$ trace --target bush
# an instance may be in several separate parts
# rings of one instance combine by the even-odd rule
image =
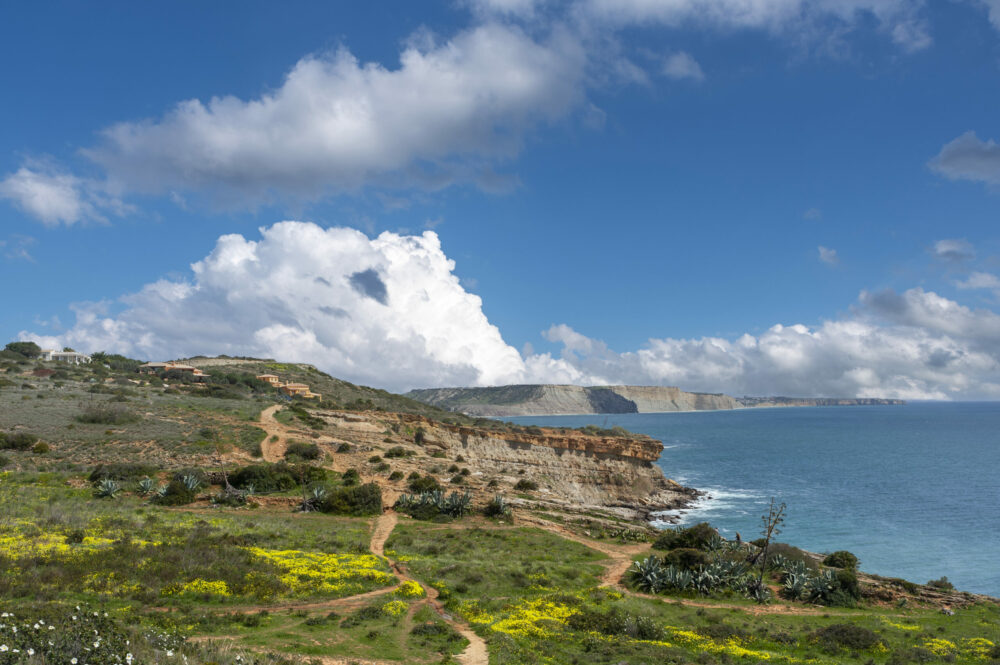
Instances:
[[[339,453],[346,453],[350,452],[352,447],[350,443],[345,442],[338,445],[336,452]]]
[[[6,456],[1,454],[0,455],[0,468],[3,468],[9,465],[11,460]]]
[[[90,424],[121,425],[137,422],[140,418],[125,407],[107,402],[100,402],[87,405],[81,413],[75,417],[78,422]]]
[[[238,468],[229,475],[229,480],[232,485],[240,489],[247,489],[252,486],[256,492],[267,492],[284,491],[318,482],[324,482],[327,478],[327,472],[323,469],[306,464],[291,465],[285,462],[280,462],[276,464],[254,464]]]
[[[111,463],[109,464],[101,464],[95,467],[88,476],[88,480],[92,483],[98,483],[106,479],[116,480],[120,482],[129,481],[136,481],[146,476],[153,476],[157,471],[156,467],[142,464],[130,463]]]
[[[38,454],[44,454],[49,453],[51,449],[49,445],[43,441],[39,441],[31,449],[33,453]]]
[[[41,355],[41,348],[34,342],[10,342],[5,347],[5,351],[7,351],[18,355],[24,358],[36,358]]]
[[[679,548],[706,549],[708,544],[719,535],[706,521],[686,528],[677,528],[665,530],[659,535],[652,545],[653,549],[670,550]]]
[[[384,457],[389,458],[398,458],[405,457],[413,455],[413,452],[406,449],[400,446],[394,446],[384,453]]]
[[[38,442],[38,437],[32,434],[21,432],[19,433],[6,434],[0,433],[0,449],[15,450],[28,450]]]
[[[326,495],[318,504],[318,508],[321,512],[342,515],[360,516],[381,514],[383,506],[381,488],[372,482],[363,485],[344,487],[329,490]]]
[[[356,485],[360,482],[360,475],[357,469],[349,468],[344,472],[342,476],[342,480],[343,484],[347,486]]]
[[[819,644],[825,651],[834,652],[844,649],[852,651],[862,651],[871,649],[882,643],[880,637],[873,631],[864,627],[850,624],[834,624],[815,631],[810,635],[811,639]]]
[[[288,444],[285,454],[286,458],[295,458],[303,460],[319,460],[322,454],[319,446],[313,443],[295,441]]]
[[[402,472],[398,471],[394,471],[388,476],[388,480],[393,481],[399,480],[403,478],[403,476]]]
[[[413,478],[411,473],[411,477],[408,483],[408,487],[410,491],[416,494],[440,490],[441,487],[437,480],[432,476],[429,475],[421,477],[418,473],[416,478]]]
[[[927,585],[938,590],[951,591],[955,589],[954,585],[948,580],[947,576],[942,576],[940,579],[928,581]]]
[[[538,489],[538,485],[536,482],[526,479],[521,479],[515,484],[514,489],[520,491],[533,491]]]
[[[414,443],[418,445],[423,445],[425,440],[425,430],[422,426],[418,426],[416,430],[414,436]]]
[[[832,553],[826,556],[823,561],[824,565],[832,567],[852,570],[856,569],[859,563],[858,558],[849,551],[841,550]]]
[[[158,494],[152,499],[153,503],[160,505],[169,506],[188,505],[196,499],[196,492],[185,485],[181,479],[173,478],[168,484],[163,492]]]
[[[711,560],[709,555],[702,550],[688,547],[672,549],[665,555],[664,560],[666,564],[671,565],[684,570],[693,570],[699,567],[707,565]]]

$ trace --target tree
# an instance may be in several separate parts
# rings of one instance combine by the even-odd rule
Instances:
[[[20,341],[18,342],[11,342],[6,345],[5,349],[21,355],[27,358],[36,358],[41,355],[41,348],[34,342],[26,342]]]
[[[774,497],[771,497],[768,513],[762,516],[763,527],[761,532],[764,542],[759,560],[760,566],[760,573],[757,583],[756,596],[759,602],[764,602],[767,596],[764,592],[764,576],[767,568],[768,558],[768,551],[771,539],[781,533],[780,526],[784,521],[786,503],[776,505]]]

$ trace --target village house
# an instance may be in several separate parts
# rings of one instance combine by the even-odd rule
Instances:
[[[65,362],[75,364],[85,364],[91,362],[91,356],[73,351],[41,350],[40,359],[44,361]]]
[[[298,396],[308,399],[322,399],[321,394],[311,392],[307,384],[295,383],[290,382],[286,383],[282,383],[278,375],[268,374],[264,374],[255,376],[259,380],[264,381],[276,388],[281,392],[291,397]]]

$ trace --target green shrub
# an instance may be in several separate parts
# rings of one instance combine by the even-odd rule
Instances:
[[[196,491],[191,489],[185,485],[183,481],[175,478],[171,480],[165,488],[152,499],[153,503],[160,505],[169,506],[187,505],[193,502],[196,497]]]
[[[373,483],[330,489],[318,505],[318,509],[323,512],[342,515],[362,516],[382,514],[382,497],[381,488]]]
[[[827,566],[845,569],[856,569],[859,563],[858,557],[846,550],[842,550],[831,553],[824,558],[823,564]]]
[[[326,481],[327,473],[324,469],[305,464],[292,465],[285,462],[280,462],[276,464],[253,464],[239,468],[229,474],[229,480],[232,485],[240,489],[247,489],[251,487],[257,492],[266,492],[285,491],[300,486]]]
[[[882,643],[881,638],[874,632],[867,628],[851,624],[834,624],[815,631],[809,637],[826,651],[835,653],[840,650],[861,651],[871,649]]]
[[[418,445],[423,445],[425,441],[425,430],[422,426],[418,426],[414,434],[414,443]]]
[[[336,452],[339,453],[347,453],[351,451],[352,447],[350,443],[344,442],[337,447]]]
[[[51,449],[49,445],[43,441],[39,441],[31,449],[33,453],[38,454],[44,454],[49,453]]]
[[[20,432],[18,433],[4,434],[0,432],[0,449],[17,450],[28,450],[38,442],[38,437],[28,433]]]
[[[408,487],[410,491],[416,494],[440,490],[441,487],[437,480],[432,476],[429,475],[421,477],[418,473],[416,478],[413,478],[411,473],[411,478],[408,484]]]
[[[455,474],[450,478],[449,482],[452,484],[463,484],[465,480],[464,476],[460,474]]]
[[[951,591],[955,589],[954,585],[948,580],[947,576],[943,576],[936,580],[932,580],[928,581],[927,585],[938,590]]]
[[[285,457],[288,458],[307,460],[319,460],[322,454],[319,446],[313,443],[295,441],[288,444],[286,448]]]
[[[41,348],[34,342],[10,342],[5,347],[5,351],[7,351],[25,358],[36,358],[41,355]]]
[[[410,456],[414,453],[400,446],[394,446],[384,453],[384,457],[389,458],[400,458]]]
[[[538,484],[534,481],[526,479],[521,479],[515,484],[514,489],[520,491],[533,491],[538,489]]]
[[[403,478],[403,473],[397,470],[392,472],[388,477],[388,480],[393,481],[399,480]]]
[[[3,468],[9,465],[11,461],[10,458],[4,455],[0,454],[0,468]]]
[[[664,562],[669,565],[685,570],[693,570],[701,566],[707,565],[711,559],[709,555],[704,551],[699,549],[688,547],[671,549],[664,557]]]
[[[653,549],[670,550],[680,548],[705,549],[718,536],[717,531],[706,522],[702,522],[686,528],[677,528],[664,530],[657,538],[652,545]]]
[[[107,464],[100,464],[94,468],[88,476],[88,480],[92,483],[98,483],[103,480],[108,479],[119,481],[136,481],[146,476],[154,475],[158,469],[153,466],[135,463],[111,463]]]
[[[125,407],[108,402],[89,403],[76,418],[78,422],[90,424],[121,425],[137,422],[141,419]]]
[[[343,473],[342,477],[342,481],[345,486],[349,486],[356,485],[360,483],[360,475],[356,468],[349,468]]]

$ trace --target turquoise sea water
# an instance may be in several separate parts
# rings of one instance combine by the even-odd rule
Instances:
[[[738,531],[745,540],[758,537],[761,516],[771,496],[787,503],[787,522],[779,539],[818,552],[848,549],[860,557],[862,570],[924,582],[946,575],[959,589],[1000,596],[1000,403],[916,403],[903,406],[786,408],[710,412],[536,417],[512,419],[520,424],[621,426],[662,440],[665,448],[658,463],[669,478],[707,492],[709,496],[681,516],[684,523],[708,520],[729,538]]]

